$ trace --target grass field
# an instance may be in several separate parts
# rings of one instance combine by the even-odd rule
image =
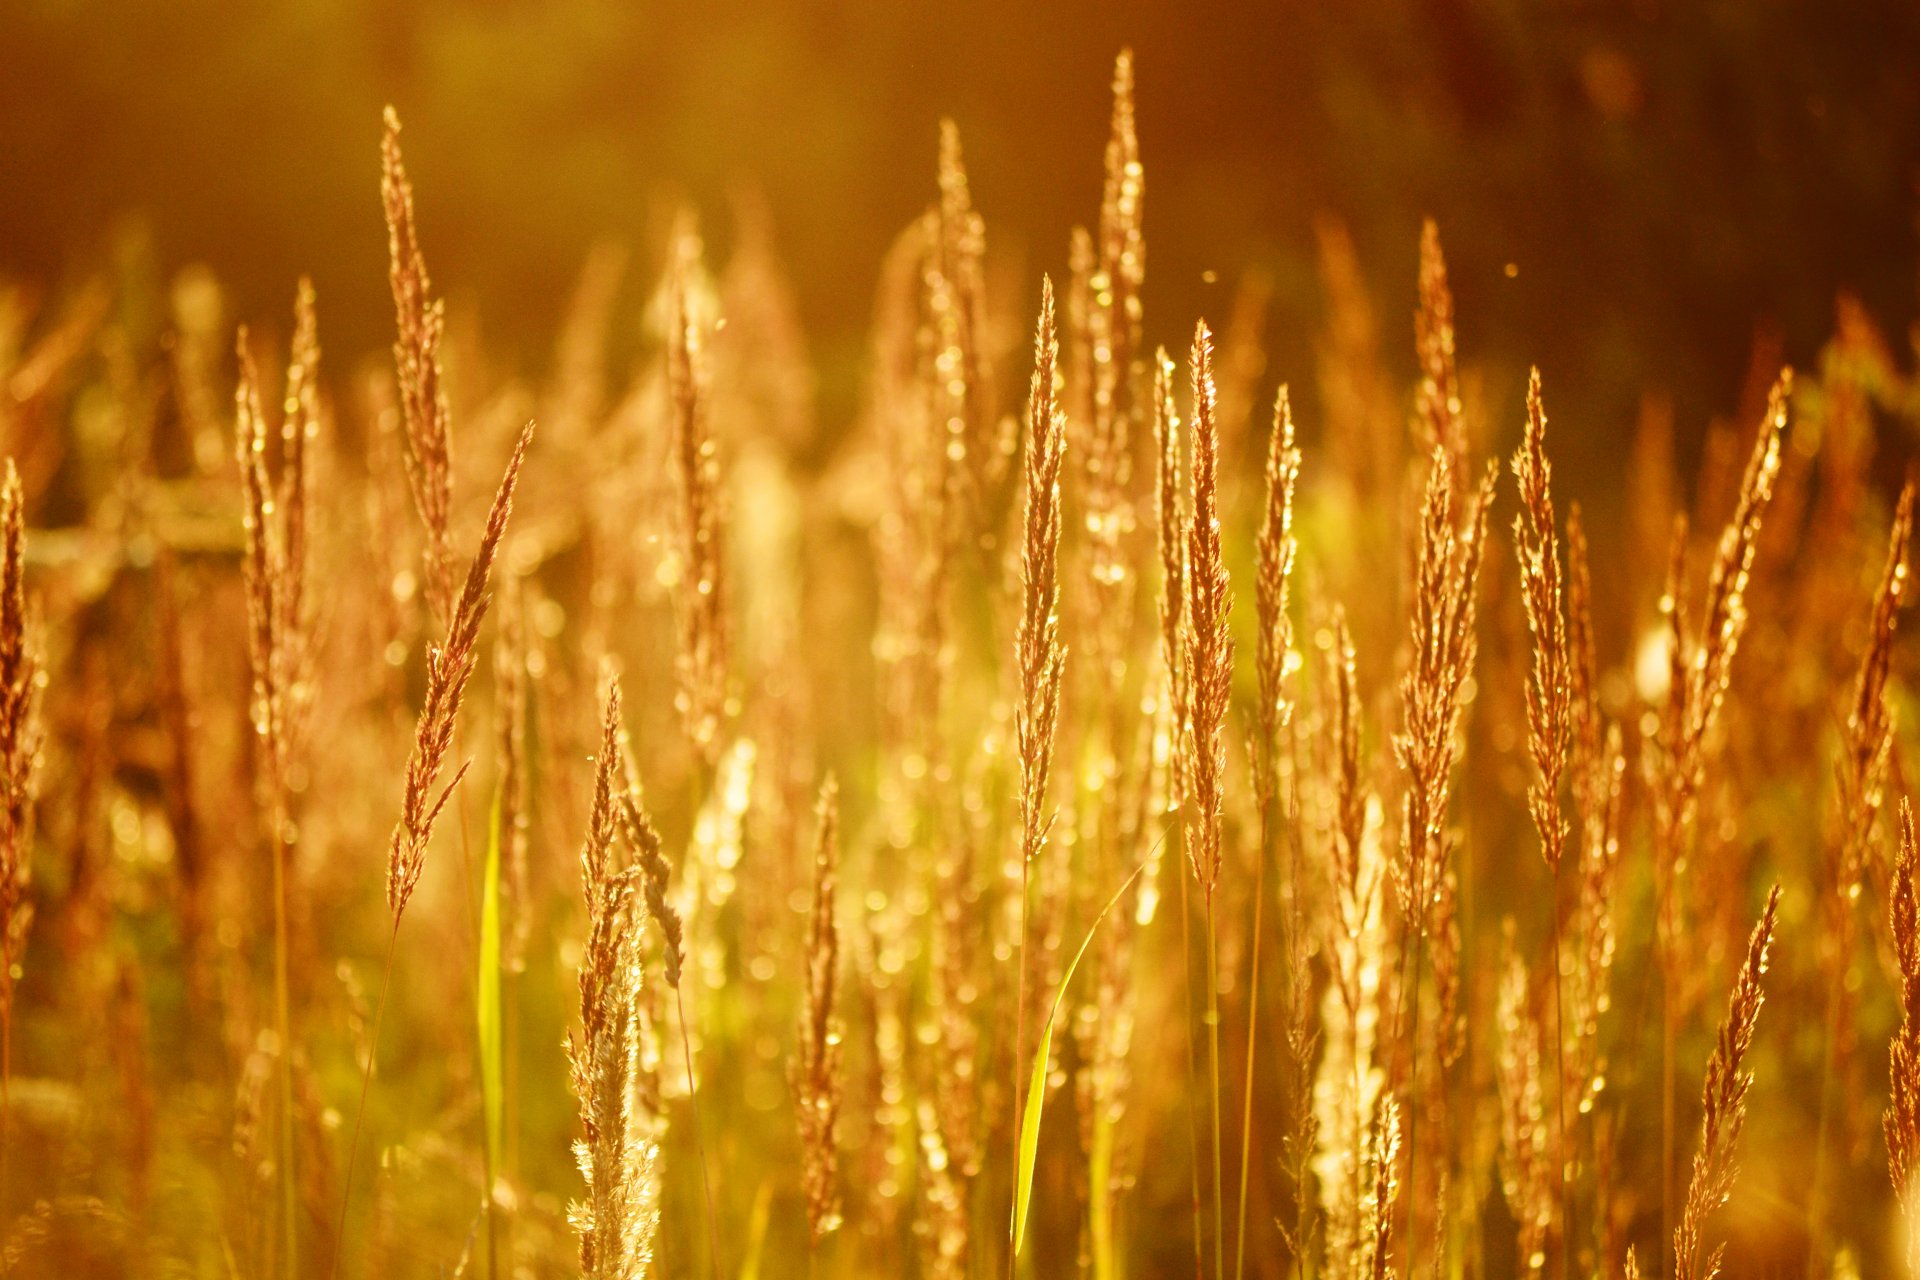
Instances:
[[[1346,232],[1324,221],[1317,246],[1328,321],[1310,368],[1268,368],[1252,299],[1208,318],[1143,314],[1152,164],[1136,143],[1131,55],[1116,62],[1102,198],[1056,262],[1002,271],[953,126],[928,123],[927,204],[883,264],[858,419],[823,446],[808,432],[808,344],[765,230],[744,222],[715,262],[689,210],[664,242],[588,261],[543,377],[519,376],[443,298],[392,111],[367,186],[389,227],[394,348],[376,367],[329,361],[326,304],[288,263],[286,314],[230,317],[213,273],[185,271],[164,291],[0,283],[0,1013],[0,1274],[53,1277],[1205,1277],[1875,1277],[1920,1274],[1920,859],[1907,802],[1914,733],[1908,596],[1920,339],[1895,341],[1845,295],[1818,360],[1795,371],[1758,343],[1743,398],[1697,437],[1652,393],[1615,442],[1628,484],[1553,469],[1555,370],[1504,378],[1458,346],[1443,235],[1427,222],[1416,275],[1370,297]],[[640,348],[616,350],[615,298],[636,274],[649,292]]]

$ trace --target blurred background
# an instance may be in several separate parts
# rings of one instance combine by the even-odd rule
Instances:
[[[1136,49],[1147,196],[1148,337],[1178,349],[1198,313],[1221,322],[1250,278],[1267,296],[1268,374],[1306,384],[1325,306],[1316,261],[1316,222],[1335,217],[1350,230],[1395,371],[1411,367],[1410,321],[1419,219],[1439,219],[1459,301],[1462,356],[1513,372],[1537,360],[1553,388],[1568,466],[1608,460],[1646,388],[1672,395],[1683,445],[1708,415],[1732,410],[1757,336],[1804,362],[1831,331],[1836,293],[1850,290],[1895,335],[1914,321],[1920,133],[1920,7],[1904,0],[1825,4],[1772,0],[1444,0],[1155,4],[1124,0],[641,4],[626,0],[291,0],[7,0],[0,21],[0,275],[67,290],[102,266],[161,279],[202,262],[229,288],[234,320],[280,319],[298,271],[314,274],[332,367],[384,354],[392,326],[377,183],[380,107],[399,107],[435,284],[479,320],[494,353],[537,376],[590,246],[609,237],[635,251],[634,318],[675,206],[691,201],[723,253],[742,209],[762,209],[793,285],[819,377],[819,422],[830,437],[854,415],[879,263],[892,236],[931,199],[939,118],[959,123],[992,255],[1030,293],[1041,270],[1064,274],[1068,228],[1096,211],[1112,57],[1125,44]]]

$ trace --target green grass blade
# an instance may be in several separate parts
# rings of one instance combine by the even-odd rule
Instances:
[[[1101,922],[1139,876],[1144,863],[1134,869],[1096,915],[1086,935],[1063,974],[1049,1013],[1041,1029],[1028,1086],[1018,1146],[1014,1225],[1014,1249],[1016,1256],[1023,1244],[1029,1210],[1044,1096],[1045,1074],[1050,1055],[1052,1031],[1067,989]]]

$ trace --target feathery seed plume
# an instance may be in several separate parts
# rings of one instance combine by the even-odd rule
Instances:
[[[467,683],[478,661],[478,636],[490,602],[488,587],[493,562],[504,536],[520,471],[535,428],[530,421],[520,434],[492,504],[483,536],[447,625],[445,638],[427,649],[427,696],[417,721],[414,747],[407,766],[402,815],[390,839],[387,888],[388,902],[397,922],[417,885],[434,825],[471,763],[464,760],[443,788],[437,784],[453,747],[455,723]]]

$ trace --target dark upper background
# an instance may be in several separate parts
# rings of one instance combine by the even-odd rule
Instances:
[[[381,352],[390,332],[377,180],[380,106],[400,107],[429,261],[440,289],[476,306],[496,347],[535,373],[590,243],[609,234],[654,257],[666,206],[693,199],[723,250],[730,194],[746,182],[764,194],[820,368],[824,422],[850,417],[880,257],[893,234],[930,199],[938,118],[958,120],[993,251],[1013,255],[1029,279],[1063,269],[1067,229],[1096,211],[1111,59],[1123,43],[1136,49],[1146,186],[1149,337],[1176,345],[1201,311],[1223,320],[1238,271],[1257,264],[1275,279],[1271,370],[1306,385],[1323,306],[1314,265],[1314,216],[1333,212],[1351,226],[1393,357],[1407,365],[1418,219],[1437,216],[1455,273],[1464,356],[1510,370],[1539,361],[1580,465],[1606,459],[1643,386],[1671,390],[1684,428],[1732,406],[1756,329],[1777,329],[1791,358],[1807,360],[1829,329],[1836,290],[1851,289],[1896,333],[1914,320],[1920,133],[1920,6],[1909,0],[1411,0],[1137,3],[1132,0],[788,1],[497,0],[404,4],[391,0],[6,0],[0,7],[0,274],[61,286],[104,263],[137,258],[152,273],[205,261],[232,289],[234,317],[278,320],[300,271],[314,274],[330,360]]]

